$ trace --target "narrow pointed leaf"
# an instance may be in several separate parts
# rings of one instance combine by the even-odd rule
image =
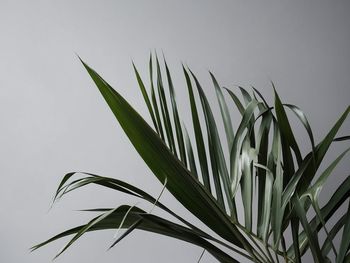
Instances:
[[[224,88],[229,94],[235,104],[237,108],[241,114],[242,115],[243,115],[245,110],[242,104],[237,96],[230,90],[226,88]]]
[[[152,54],[150,54],[149,65],[150,80],[151,90],[151,98],[157,124],[157,132],[160,136],[163,141],[165,142],[165,137],[164,135],[162,122],[160,116],[159,109],[157,101],[154,87],[153,74],[153,65]]]
[[[233,208],[232,200],[229,187],[230,183],[229,180],[229,176],[219,136],[215,120],[208,101],[202,88],[198,80],[194,74],[190,71],[192,76],[195,81],[202,105],[202,108],[204,113],[208,136],[208,144],[210,149],[209,154],[211,159],[212,167],[213,180],[215,185],[216,194],[219,201],[224,208],[224,201],[223,196],[226,195],[227,201],[230,210],[236,218],[236,212]],[[222,191],[221,185],[221,180],[223,185],[224,189]]]
[[[173,116],[175,128],[177,140],[177,143],[180,155],[180,159],[187,165],[186,156],[185,144],[184,142],[183,133],[181,128],[181,124],[179,115],[176,100],[175,93],[172,80],[168,66],[164,57],[164,61],[166,72],[167,77],[170,96],[173,114]]]
[[[256,149],[258,157],[258,164],[268,169],[267,166],[268,157],[269,137],[270,129],[272,121],[272,116],[270,112],[266,112],[266,114],[262,115],[262,120],[258,130],[257,139],[257,149]],[[264,201],[266,197],[266,191],[265,186],[267,169],[259,169],[257,170],[258,190],[258,198],[257,203],[258,201],[257,220],[257,233],[260,238],[264,237],[263,225],[266,219],[265,215],[265,211],[263,207]],[[258,107],[261,111],[266,107],[262,105]],[[273,184],[273,177],[272,182]]]
[[[189,96],[191,109],[192,118],[193,126],[195,137],[199,162],[201,170],[201,173],[204,185],[209,192],[211,192],[211,189],[209,176],[207,160],[205,146],[204,144],[202,131],[200,123],[196,104],[192,86],[191,81],[186,69],[183,66],[183,70],[185,77],[188,89]]]
[[[250,132],[250,138],[251,146],[254,147],[255,147],[255,137],[254,126],[254,122],[255,118],[253,114],[253,118],[250,121],[248,128],[248,129]],[[246,105],[247,107],[249,104],[253,99],[247,90],[240,86],[238,86],[241,92]]]
[[[340,248],[339,249],[339,253],[337,259],[336,258],[336,263],[341,263],[343,262],[350,247],[350,203],[349,201],[348,209],[346,214],[345,223],[343,230]]]
[[[283,173],[281,164],[282,160],[281,145],[280,133],[277,125],[275,123],[274,127],[274,131],[272,149],[269,160],[268,167],[271,170],[275,171],[275,178],[273,186],[272,212],[271,221],[271,226],[273,234],[274,246],[276,249],[280,241],[281,235],[281,230],[283,218],[282,203],[283,179]]]
[[[230,150],[233,140],[234,134],[232,125],[231,118],[226,102],[220,87],[216,79],[212,73],[210,71],[210,73],[216,93],[223,121],[227,140],[227,142]]]
[[[302,194],[306,191],[315,175],[315,174],[323,159],[338,131],[347,117],[350,111],[350,106],[347,107],[347,108],[328,133],[325,137],[316,147],[314,157],[315,155],[315,165],[312,161],[306,170],[305,170],[304,174],[301,179],[298,186],[298,194]]]
[[[239,231],[231,222],[227,215],[207,191],[190,173],[183,165],[169,150],[152,129],[132,107],[128,104],[126,100],[102,79],[97,73],[84,63],[85,67],[108,104],[121,126],[140,155],[158,179],[163,183],[166,178],[168,182],[167,188],[184,206],[213,230],[224,238],[236,245],[241,247],[243,246],[249,250],[249,246]]]
[[[285,147],[290,146],[293,150],[296,156],[298,163],[301,163],[302,158],[301,155],[299,148],[296,141],[286,113],[284,109],[283,105],[276,91],[273,82],[272,84],[274,89],[275,97],[275,108],[278,122],[280,127],[281,133],[285,138],[288,144]]]
[[[256,155],[254,151],[250,146],[250,140],[248,135],[246,135],[242,146],[241,159],[241,167],[242,173],[241,182],[241,189],[243,205],[244,209],[245,221],[245,227],[250,233],[252,230],[252,214],[253,192],[253,179],[252,164],[257,161]]]
[[[168,144],[172,152],[176,155],[176,149],[175,144],[172,127],[169,112],[166,98],[163,83],[161,71],[159,63],[157,56],[156,57],[157,77],[157,84],[159,99],[161,106],[161,110],[163,118],[163,121],[166,133]]]
[[[158,128],[157,123],[155,117],[151,103],[145,87],[143,82],[136,67],[134,63],[132,63],[137,80],[142,94],[147,107],[152,120],[154,126],[157,131]]]
[[[189,166],[189,168],[194,177],[198,180],[198,175],[196,166],[195,159],[191,142],[186,128],[185,125],[183,125],[184,129],[183,128],[184,132],[185,142],[187,154]]]
[[[272,173],[266,166],[258,164],[253,164],[258,168],[264,170],[265,170],[265,174],[266,178],[264,186],[264,190],[265,194],[263,199],[262,202],[261,208],[262,212],[261,219],[258,226],[258,230],[265,244],[267,244],[268,238],[268,234],[270,222],[271,214],[271,205],[272,201],[273,183],[274,179]],[[265,176],[261,174],[257,176]]]
[[[284,104],[284,106],[285,106],[292,110],[302,123],[306,130],[310,139],[311,144],[313,152],[315,149],[315,145],[313,133],[311,127],[307,118],[303,111],[298,107],[294,105],[288,104]]]
[[[295,205],[295,210],[305,231],[307,238],[308,236],[309,243],[313,257],[315,263],[320,263],[324,262],[322,254],[319,245],[317,235],[312,230],[306,217],[305,210],[304,212],[303,205],[297,195],[294,199],[293,197],[293,202]]]
[[[326,223],[331,217],[344,202],[349,198],[350,194],[350,176],[348,176],[341,184],[338,188],[334,193],[330,199],[321,209],[321,215]],[[299,236],[300,251],[303,256],[309,246],[309,243],[305,232],[301,232]],[[322,228],[322,224],[319,219],[319,218],[316,214],[309,222],[310,228],[311,226],[312,231],[318,231]],[[288,256],[292,257],[294,256],[294,252],[291,246],[288,250]]]
[[[207,241],[195,232],[190,229],[184,227],[153,215],[148,214],[140,209],[135,207],[131,211],[125,222],[123,227],[128,228],[134,225],[138,220],[142,219],[140,223],[137,225],[137,229],[143,230],[164,235],[182,240],[204,248],[221,262],[228,263],[239,263],[237,261],[221,250]],[[63,237],[74,234],[76,235],[83,232],[88,232],[97,230],[112,229],[116,229],[120,223],[125,214],[128,210],[130,206],[121,206],[101,219],[97,220],[102,217],[100,215],[89,222],[97,222],[94,224],[90,225],[90,223],[77,227],[73,228],[55,236],[44,242],[33,247],[32,250],[35,250],[45,245]]]
[[[249,131],[248,127],[250,122],[254,115],[254,111],[257,107],[259,103],[255,100],[251,101],[253,102],[250,102],[246,109],[244,113],[240,124],[238,128],[231,148],[230,157],[230,166],[231,164],[230,170],[231,188],[232,196],[234,197],[236,193],[241,177],[239,170],[240,150],[242,145],[244,133],[245,131]]]
[[[325,256],[327,256],[330,251],[331,251],[332,245],[330,241],[329,240],[333,241],[334,237],[337,235],[340,230],[344,225],[346,220],[346,214],[339,219],[329,232],[328,238],[325,240],[323,245],[321,249],[322,254]]]

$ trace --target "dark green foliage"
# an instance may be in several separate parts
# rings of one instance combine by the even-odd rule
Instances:
[[[233,91],[221,87],[212,73],[210,74],[217,97],[225,130],[227,148],[220,138],[217,126],[218,119],[214,117],[210,103],[198,79],[188,68],[183,67],[184,75],[188,90],[194,136],[192,143],[178,110],[174,87],[169,68],[164,59],[165,81],[162,76],[162,68],[157,57],[153,59],[151,54],[149,67],[151,83],[149,92],[137,69],[133,66],[140,89],[152,120],[153,128],[137,113],[129,103],[91,68],[82,61],[86,69],[136,150],[154,174],[171,194],[185,207],[212,230],[216,235],[208,234],[184,219],[146,192],[118,179],[84,173],[77,179],[73,180],[74,173],[67,174],[59,185],[55,198],[59,198],[71,191],[89,184],[95,184],[138,197],[167,212],[183,224],[178,224],[137,208],[125,205],[108,209],[94,209],[99,215],[86,224],[66,231],[32,248],[34,250],[64,236],[75,235],[58,255],[86,232],[105,229],[127,229],[111,246],[115,245],[136,228],[180,239],[204,248],[220,262],[237,262],[236,253],[252,262],[302,262],[304,253],[310,250],[315,262],[328,262],[333,257],[337,263],[350,261],[350,209],[330,226],[329,222],[335,212],[345,203],[349,203],[350,187],[350,175],[346,178],[322,208],[318,202],[319,194],[335,168],[348,151],[344,152],[316,177],[319,168],[331,144],[335,141],[346,143],[350,136],[335,137],[350,111],[348,107],[323,139],[316,145],[311,127],[304,113],[295,105],[283,104],[274,87],[274,107],[269,106],[258,90],[254,88],[252,94],[240,86],[243,97],[243,103]],[[303,156],[288,118],[288,111],[294,113],[308,133],[310,140],[310,152]],[[225,90],[242,116],[241,121],[235,124],[231,118],[229,103],[225,101]],[[243,201],[244,217],[243,223],[238,220],[236,204],[239,199]],[[337,233],[341,233],[341,244],[337,248],[333,241]],[[200,116],[195,97],[198,96],[204,116]],[[319,235],[322,230],[328,235],[322,244]],[[292,236],[294,243],[286,244],[286,235]],[[224,156],[224,149],[229,149],[229,161]],[[308,213],[313,209],[315,216],[309,220]],[[168,87],[170,97],[165,96]]]

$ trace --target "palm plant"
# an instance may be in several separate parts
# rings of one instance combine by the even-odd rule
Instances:
[[[301,262],[306,252],[310,251],[315,262],[350,262],[350,208],[337,220],[331,219],[333,214],[348,201],[350,193],[350,175],[343,181],[324,206],[320,207],[318,197],[325,183],[333,170],[349,150],[344,151],[322,172],[317,172],[332,142],[349,140],[349,136],[335,137],[350,111],[348,107],[324,138],[316,144],[308,121],[304,113],[296,106],[282,103],[274,87],[274,104],[270,106],[255,87],[250,94],[246,89],[239,87],[243,100],[229,89],[220,87],[214,75],[210,73],[223,121],[229,158],[225,158],[224,145],[221,141],[213,112],[199,81],[190,69],[182,66],[189,96],[195,145],[179,115],[172,79],[167,63],[161,68],[158,57],[151,55],[149,63],[150,91],[147,91],[138,71],[133,63],[137,80],[152,121],[153,128],[130,106],[128,102],[91,68],[81,61],[101,93],[136,150],[163,185],[177,200],[195,216],[211,229],[213,233],[205,232],[170,209],[157,198],[134,186],[120,180],[89,173],[81,173],[75,180],[76,172],[65,175],[55,194],[55,200],[74,190],[90,184],[95,184],[141,198],[171,215],[174,222],[133,206],[125,205],[108,209],[90,209],[100,214],[86,224],[67,230],[32,248],[34,250],[62,237],[74,235],[57,256],[61,254],[86,232],[107,229],[127,229],[110,247],[114,246],[136,228],[176,238],[199,246],[210,253],[220,262],[238,262],[234,257],[238,254],[250,262]],[[310,140],[310,152],[303,156],[288,119],[286,109],[295,115],[306,130]],[[224,91],[234,103],[242,117],[235,133],[232,124],[229,108],[224,96]],[[196,95],[200,101],[204,119],[197,110]],[[338,233],[341,237],[340,245],[336,246],[334,240]],[[243,203],[243,211],[237,211],[238,201]],[[321,243],[320,235],[324,231],[327,238]],[[170,100],[166,97],[165,86],[169,89]],[[293,241],[288,243],[285,237],[289,235]]]

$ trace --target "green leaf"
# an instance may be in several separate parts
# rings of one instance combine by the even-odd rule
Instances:
[[[241,169],[242,173],[241,182],[241,191],[244,210],[245,220],[245,227],[248,231],[252,231],[252,214],[253,192],[253,162],[257,162],[256,150],[250,147],[250,139],[249,134],[246,134],[243,142],[241,156]]]
[[[250,138],[251,146],[254,147],[255,147],[255,134],[253,126],[254,126],[254,114],[253,117],[250,121],[248,128],[248,129],[250,132]],[[240,86],[238,86],[241,92],[246,105],[247,107],[252,100],[253,100],[251,96],[250,95],[247,90]]]
[[[329,148],[329,147],[346,118],[350,111],[350,106],[347,107],[347,108],[328,133],[325,137],[316,147],[314,157],[315,155],[315,165],[313,161],[311,162],[308,167],[305,171],[299,183],[298,188],[298,194],[302,195],[308,188],[311,182],[314,177],[316,172]]]
[[[268,238],[268,234],[270,222],[271,214],[271,206],[272,200],[273,184],[274,180],[272,171],[267,168],[266,166],[255,163],[254,166],[265,171],[265,175],[266,177],[264,187],[264,194],[261,207],[260,209],[262,210],[261,215],[261,219],[258,226],[258,231],[264,242],[267,244]],[[261,174],[257,176],[262,176]]]
[[[174,121],[178,146],[178,147],[180,154],[180,159],[187,165],[186,157],[186,153],[184,140],[182,131],[181,126],[176,100],[173,84],[168,66],[164,57],[164,61],[166,72],[168,83],[170,96],[172,107]]]
[[[198,175],[196,166],[195,159],[191,142],[189,137],[188,132],[185,125],[183,125],[184,129],[185,142],[186,148],[187,153],[188,161],[190,168],[191,173],[198,181]]]
[[[143,199],[157,206],[177,219],[189,227],[199,232],[200,230],[164,205],[158,200],[153,197],[144,191],[138,188],[123,181],[113,178],[105,177],[94,174],[81,172],[81,174],[88,175],[87,177],[84,177],[69,183],[65,185],[64,183],[67,182],[67,178],[72,176],[77,173],[73,172],[66,175],[63,179],[61,184],[57,191],[56,196],[62,196],[74,190],[90,184],[95,184],[99,185],[115,190]],[[204,233],[201,234],[204,235]]]
[[[319,246],[318,239],[317,235],[313,232],[306,217],[306,216],[305,212],[303,208],[303,204],[297,195],[293,198],[293,202],[295,206],[295,210],[305,231],[307,237],[309,241],[309,243],[311,250],[315,263],[320,263],[324,262],[322,254]]]
[[[209,192],[197,181],[183,165],[169,150],[152,129],[133,108],[129,105],[127,101],[109,85],[93,70],[83,62],[85,67],[108,104],[121,126],[140,155],[158,179],[163,183],[167,178],[167,188],[173,196],[198,218],[216,233],[225,239],[240,247],[244,247],[250,252],[250,246],[235,226],[233,225],[228,217]]]
[[[136,67],[134,63],[132,63],[137,80],[142,94],[147,107],[151,117],[153,124],[156,130],[157,129],[158,129],[157,123],[155,117],[152,106],[147,93],[146,89],[142,80]]]
[[[297,144],[295,139],[285,111],[281,101],[275,89],[274,88],[275,98],[275,110],[277,119],[277,123],[281,132],[281,138],[283,157],[283,187],[285,187],[292,178],[295,171],[294,163],[292,154],[291,150],[292,148],[296,155],[297,161],[300,166],[302,158]]]
[[[268,157],[269,137],[270,129],[273,117],[270,111],[264,113],[262,116],[261,124],[260,124],[257,136],[257,149],[256,149],[258,157],[258,164],[265,166],[268,170],[267,165]],[[266,191],[265,187],[266,179],[266,169],[257,169],[258,189],[258,194],[257,225],[257,233],[260,238],[264,237],[263,229],[262,227],[266,219],[265,220],[263,205],[266,198]],[[260,112],[265,108],[262,104],[261,106],[259,106]],[[272,184],[274,179],[272,177]]]
[[[199,95],[201,102],[206,124],[208,136],[208,144],[210,149],[209,154],[211,159],[213,179],[215,187],[217,198],[219,202],[224,208],[224,200],[223,195],[226,194],[227,201],[230,211],[235,219],[236,217],[236,212],[233,203],[232,196],[230,192],[230,187],[229,176],[219,136],[215,120],[208,101],[202,88],[198,80],[194,74],[190,71],[193,78],[196,84]],[[221,187],[221,186],[220,177],[224,188],[224,192]]]
[[[312,150],[315,151],[315,145],[313,133],[310,125],[306,116],[300,108],[294,105],[290,104],[284,104],[284,106],[285,106],[292,110],[302,123],[306,130],[310,139]]]
[[[325,240],[323,245],[321,249],[323,255],[326,256],[330,251],[332,247],[332,242],[334,238],[340,230],[344,225],[346,220],[346,215],[343,215],[334,225],[330,231],[329,230],[328,238]]]
[[[204,142],[197,109],[191,81],[186,69],[185,69],[183,65],[183,70],[185,77],[188,89],[189,97],[190,101],[192,118],[193,126],[195,137],[197,148],[197,152],[200,165],[201,169],[201,173],[204,185],[209,192],[211,192],[210,182],[208,168],[206,153]]]
[[[332,172],[345,155],[349,152],[350,148],[348,148],[333,161],[324,171],[318,178],[314,184],[302,195],[305,196],[309,196],[312,202],[317,201],[320,193],[325,183]]]
[[[239,171],[240,151],[242,145],[244,133],[245,131],[249,131],[248,127],[250,122],[254,115],[254,111],[257,107],[259,103],[255,100],[252,100],[247,107],[244,113],[240,124],[238,128],[231,148],[230,157],[230,162],[231,168],[230,166],[231,192],[233,197],[235,196],[241,177],[241,175]]]
[[[293,134],[292,128],[291,127],[282,103],[276,91],[274,84],[272,83],[274,89],[275,99],[275,109],[278,122],[281,132],[281,133],[285,138],[287,142],[286,148],[288,146],[292,148],[296,156],[298,163],[301,163],[302,158],[301,155],[298,145]]]
[[[340,263],[344,262],[344,260],[348,251],[349,251],[350,245],[350,203],[349,201],[348,209],[346,214],[345,223],[343,230],[343,232],[340,246],[339,253],[336,260],[336,263]]]
[[[210,75],[212,79],[215,89],[222,117],[224,125],[227,141],[229,149],[231,149],[232,141],[233,143],[234,134],[230,115],[226,102],[220,87],[216,79],[212,73],[210,71]]]
[[[150,79],[151,91],[151,95],[152,103],[154,110],[157,123],[157,132],[160,136],[163,141],[165,142],[165,138],[163,130],[163,128],[159,112],[158,104],[156,98],[156,97],[153,80],[153,67],[152,54],[150,54],[149,65]]]
[[[272,148],[271,153],[269,159],[268,168],[273,171],[275,171],[275,178],[273,186],[272,205],[271,227],[273,233],[274,247],[277,248],[281,237],[281,230],[283,218],[284,211],[282,211],[282,202],[283,180],[283,175],[281,161],[282,161],[281,144],[280,133],[278,127],[274,121],[274,131],[272,143]]]
[[[262,100],[263,101],[266,108],[269,108],[269,106],[265,99],[262,95],[256,88],[252,87],[253,89],[258,95]]]
[[[294,215],[291,219],[291,227],[293,242],[293,246],[295,254],[295,259],[296,263],[301,263],[301,255],[299,247],[299,219],[295,216]],[[293,214],[295,213],[293,210]]]
[[[348,176],[341,184],[334,193],[328,202],[321,209],[321,215],[326,223],[331,217],[344,202],[349,198],[350,194],[350,176]],[[303,256],[309,246],[309,243],[305,232],[301,232],[299,236],[300,251]],[[314,232],[317,231],[317,232],[322,228],[322,224],[318,216],[316,214],[309,222],[310,227]],[[292,246],[288,250],[288,257],[294,257],[294,252]]]
[[[165,127],[167,138],[171,151],[176,155],[177,155],[176,150],[172,127],[169,112],[163,84],[160,66],[159,64],[158,57],[156,56],[157,76],[157,84],[159,99],[161,106],[161,110],[163,118],[163,122]]]
[[[230,90],[224,87],[224,88],[229,94],[235,104],[237,108],[241,114],[242,115],[243,115],[245,110],[242,104],[236,95]]]
[[[332,140],[334,141],[341,141],[350,140],[350,136],[340,136],[342,137],[338,137],[334,139]]]
[[[244,101],[246,105],[247,107],[248,105],[252,100],[252,98],[247,90],[240,86],[237,87],[240,89],[240,90],[242,94]]]
[[[238,262],[227,254],[204,239],[194,231],[156,216],[148,214],[138,208],[134,207],[129,213],[123,225],[124,228],[129,228],[134,226],[139,229],[172,237],[197,245],[204,248],[221,262],[231,263],[232,262]],[[32,250],[35,250],[45,245],[63,237],[74,234],[76,234],[65,247],[65,250],[80,237],[87,232],[98,230],[111,229],[117,229],[124,217],[126,212],[131,208],[128,206],[122,206],[115,209],[110,210],[91,220],[88,224],[73,228],[55,236],[44,242],[33,247]]]

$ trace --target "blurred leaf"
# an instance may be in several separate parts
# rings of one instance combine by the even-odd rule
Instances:
[[[344,225],[342,237],[338,255],[336,261],[338,263],[342,263],[344,260],[348,251],[349,251],[350,243],[350,201],[348,207],[348,209],[345,218],[345,225]]]

